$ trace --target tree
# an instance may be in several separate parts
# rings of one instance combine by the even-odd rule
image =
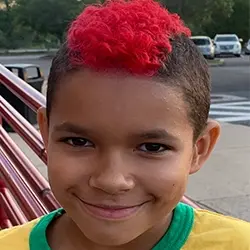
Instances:
[[[7,40],[5,35],[3,31],[0,29],[0,50],[2,48],[6,48],[7,46]]]
[[[0,0],[0,47],[11,48],[35,46],[57,46],[58,42],[62,42],[64,37],[64,33],[70,21],[77,16],[86,4],[96,2],[101,4],[105,0]],[[158,0],[172,12],[178,13],[192,31],[192,35],[207,35],[213,38],[216,33],[235,33],[245,40],[249,38],[250,34],[249,23],[250,4],[249,0]]]
[[[11,42],[9,43],[7,42],[7,38],[10,39],[12,35],[12,14],[11,9],[12,1],[10,0],[0,0],[0,2],[4,8],[0,9],[0,38],[1,42],[0,43],[0,47],[11,47]]]
[[[14,2],[14,0],[0,0],[0,3],[4,4],[5,8],[8,12],[10,11],[12,6],[13,6]]]
[[[205,33],[212,37],[216,34],[221,33],[230,33],[237,34],[237,35],[245,40],[248,40],[250,35],[250,20],[249,16],[250,10],[250,2],[246,0],[234,0],[234,3],[232,7],[232,14],[229,16],[225,16],[221,15],[220,11],[217,11],[213,12],[211,22],[207,25],[204,26],[204,29]]]
[[[204,27],[209,26],[213,21],[213,17],[214,13],[220,13],[220,17],[229,17],[233,12],[234,0],[161,0],[162,3],[171,11],[178,13],[189,27],[192,31],[193,34],[197,34],[204,33]]]
[[[15,7],[15,14],[18,21],[24,25],[29,26],[34,30],[42,35],[54,35],[61,43],[63,40],[63,36],[64,32],[67,27],[69,22],[80,12],[83,6],[83,1],[79,0],[17,0]]]
[[[248,41],[249,38],[250,40],[250,2],[247,0],[235,0],[235,4],[233,9],[234,11],[233,13],[226,24],[226,25],[228,28],[228,32],[233,33],[238,33],[236,34],[244,40],[244,41]]]

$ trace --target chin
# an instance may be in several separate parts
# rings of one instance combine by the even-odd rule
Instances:
[[[83,232],[86,237],[92,242],[98,245],[109,247],[119,246],[127,244],[132,241],[140,235],[134,234],[132,236],[131,232],[125,231],[115,230],[113,233],[109,232],[100,232],[99,229],[97,233],[97,231],[93,232]]]
[[[90,241],[96,244],[108,247],[115,246],[120,246],[128,243],[132,241],[149,229],[147,224],[139,227],[134,226],[135,221],[136,220],[132,219],[128,221],[117,222],[99,221],[86,219],[82,219],[82,223],[78,220],[77,224],[79,228],[85,237]],[[138,221],[137,225],[141,224]]]

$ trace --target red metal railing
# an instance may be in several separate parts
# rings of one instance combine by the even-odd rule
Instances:
[[[54,199],[49,187],[48,183],[43,177],[40,173],[33,165],[30,161],[21,150],[15,143],[9,135],[5,132],[3,128],[0,128],[0,141],[2,146],[6,151],[11,159],[14,161],[17,166],[19,166],[19,170],[22,174],[27,180],[33,188],[33,189],[38,196],[43,200],[46,206],[50,211],[58,207],[59,205]],[[0,108],[0,114],[1,112],[1,106]]]
[[[22,175],[19,170],[10,159],[11,158],[5,151],[0,149],[0,156],[3,161],[3,163],[0,169],[0,172],[3,177],[4,180],[6,181],[9,189],[16,198],[18,202],[24,209],[23,211],[27,218],[35,219],[36,218],[48,212],[48,211],[45,207],[41,202],[28,183]]]
[[[40,158],[45,164],[47,161],[47,156],[43,144],[41,136],[38,131],[1,96],[0,97],[0,185],[0,228],[7,228],[16,225],[22,224],[32,219],[36,218],[57,208],[61,207],[52,194],[48,183],[45,179],[15,143],[1,125],[1,116],[6,122],[10,124],[14,131],[20,135],[27,144]],[[46,106],[46,101],[44,96],[8,70],[0,64],[0,84],[2,84],[25,103],[31,109],[36,112],[42,106]],[[187,197],[183,197],[183,202],[197,208],[199,207]]]
[[[0,124],[0,127],[0,211],[0,228],[4,228],[25,223],[30,220],[36,218],[57,208],[61,207],[52,194],[48,182],[33,165]],[[6,122],[9,123],[16,133],[18,133],[31,149],[40,157],[42,161],[46,163],[47,159],[40,133],[23,117],[0,95],[0,120],[2,116]],[[0,83],[22,100],[26,105],[36,112],[38,108],[45,105],[46,101],[44,96],[12,73],[0,64]]]
[[[26,223],[28,220],[25,216],[16,202],[15,199],[9,190],[9,188],[8,190],[2,180],[0,183],[0,210],[1,208],[0,215],[0,228],[6,228],[17,225]]]
[[[14,94],[18,97],[29,107],[34,111],[36,112],[39,108],[46,105],[46,101],[44,96],[29,85],[21,79],[19,78],[7,69],[2,65],[0,63],[0,82]]]
[[[45,164],[47,161],[47,156],[45,152],[41,136],[33,126],[19,113],[1,96],[0,97],[0,103],[2,115],[5,119],[12,127],[24,140],[30,147],[41,159]]]

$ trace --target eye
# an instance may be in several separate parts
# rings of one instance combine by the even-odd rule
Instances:
[[[88,140],[84,138],[76,137],[69,137],[67,138],[63,138],[62,141],[74,147],[94,147],[94,144]]]
[[[140,145],[139,150],[144,151],[142,152],[153,153],[159,153],[163,152],[167,150],[171,150],[169,149],[171,148],[163,144],[157,143],[145,143]]]

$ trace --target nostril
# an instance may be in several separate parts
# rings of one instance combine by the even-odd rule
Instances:
[[[97,176],[91,176],[89,179],[89,186],[92,188],[101,190],[106,193],[113,195],[122,193],[127,192],[134,188],[135,184],[133,179],[129,177],[124,177],[124,175],[122,174],[109,175],[107,174],[100,174]]]

